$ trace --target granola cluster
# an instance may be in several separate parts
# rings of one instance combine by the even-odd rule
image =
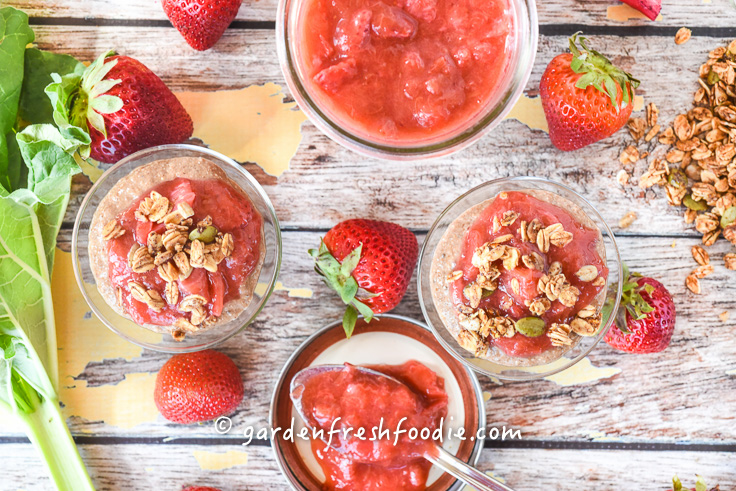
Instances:
[[[676,115],[672,125],[662,131],[657,121],[658,112],[654,104],[647,105],[647,118],[632,118],[628,124],[629,132],[636,142],[656,140],[662,147],[656,148],[658,157],[652,158],[646,171],[639,179],[639,186],[644,189],[658,186],[663,187],[670,205],[686,207],[684,218],[686,223],[693,224],[702,237],[702,244],[709,247],[722,237],[736,246],[736,40],[727,47],[720,47],[710,52],[708,60],[699,68],[699,87],[694,96],[693,106],[687,113]],[[686,287],[698,295],[701,291],[699,280],[714,271],[708,257],[699,251],[692,253],[699,265],[686,279]],[[629,145],[620,157],[621,164],[633,163],[656,152],[654,147],[640,154],[635,145]],[[730,253],[724,257],[727,269],[736,269],[736,254]],[[625,181],[620,172],[619,182]]]
[[[187,279],[197,267],[216,273],[219,264],[234,252],[234,240],[232,234],[219,232],[209,216],[194,224],[194,211],[190,205],[184,202],[174,205],[158,192],[152,191],[150,195],[141,201],[134,215],[137,221],[164,225],[164,233],[150,232],[145,244],[134,242],[128,254],[128,265],[134,273],[142,275],[155,269],[157,274],[165,283],[164,291],[160,292],[145,286],[142,281],[131,281],[127,284],[132,298],[147,305],[153,311],[160,312],[168,305],[184,314],[174,322],[173,338],[181,341],[187,333],[192,333],[209,326],[218,321],[216,317],[207,313],[207,300],[198,294],[181,297],[177,281]],[[117,220],[112,220],[103,228],[103,237],[107,241],[122,237],[127,232]],[[118,305],[122,306],[123,291],[119,286],[117,292]]]
[[[528,222],[521,219],[517,233],[519,241],[533,243],[541,253],[533,252],[522,255],[519,249],[508,244],[515,236],[511,234],[501,235],[475,249],[470,263],[479,270],[476,279],[463,288],[463,295],[468,303],[458,306],[458,322],[462,329],[458,336],[459,345],[478,357],[484,356],[489,348],[489,340],[504,337],[513,337],[517,331],[525,333],[522,322],[538,324],[539,334],[546,333],[554,346],[571,345],[570,331],[582,336],[591,336],[596,333],[601,322],[601,316],[593,305],[587,306],[578,312],[571,324],[552,324],[546,327],[541,317],[556,301],[567,307],[575,307],[581,292],[568,281],[559,262],[553,262],[547,268],[544,254],[548,253],[551,247],[563,248],[573,240],[573,234],[565,230],[562,224],[557,223],[545,226],[538,218]],[[538,296],[525,304],[534,317],[529,317],[516,321],[492,308],[480,308],[480,302],[498,289],[498,280],[501,275],[501,265],[507,272],[521,266],[543,272],[537,283]],[[588,265],[581,268],[576,274],[580,281],[591,282],[596,286],[605,285],[605,278],[600,277],[596,266]],[[502,226],[509,227],[521,216],[516,211],[506,211],[501,218],[493,217],[493,233],[499,232]],[[457,270],[448,274],[447,279],[448,284],[463,278],[463,271]],[[515,295],[520,293],[519,280],[513,277],[509,284]],[[503,310],[511,306],[501,304]]]

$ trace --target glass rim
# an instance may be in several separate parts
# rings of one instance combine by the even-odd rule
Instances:
[[[563,371],[573,366],[587,356],[600,342],[615,322],[623,291],[623,264],[615,237],[610,227],[589,200],[568,186],[546,178],[530,176],[515,176],[491,180],[474,187],[453,200],[440,214],[429,229],[419,253],[419,258],[417,268],[417,287],[418,299],[421,310],[427,324],[441,345],[453,356],[470,369],[489,377],[510,381],[525,381],[545,378]],[[435,326],[430,317],[428,305],[434,310],[434,298],[426,299],[422,289],[423,283],[423,272],[426,268],[431,267],[431,257],[429,266],[425,266],[425,255],[432,236],[437,233],[437,229],[446,215],[456,207],[461,201],[475,193],[493,185],[502,185],[507,183],[520,183],[539,184],[553,188],[557,188],[573,195],[589,208],[603,228],[601,232],[603,237],[609,236],[614,255],[611,260],[615,261],[618,278],[616,295],[612,312],[607,324],[594,336],[590,338],[594,341],[578,355],[571,359],[565,364],[541,373],[527,372],[506,374],[489,371],[469,362],[455,347],[449,344],[438,329],[447,329],[443,321],[440,327]],[[546,365],[534,365],[530,367],[518,367],[508,366],[509,370],[539,367]],[[607,288],[611,290],[611,284],[607,280]],[[597,227],[602,227],[596,222]]]
[[[71,247],[72,266],[77,285],[85,301],[98,320],[114,333],[137,346],[159,352],[172,353],[188,353],[208,349],[220,344],[240,333],[253,322],[263,309],[274,290],[280,271],[282,259],[282,239],[279,221],[272,203],[262,186],[251,174],[233,159],[211,149],[195,145],[182,143],[161,145],[141,150],[123,158],[106,170],[93,184],[82,200],[74,222]],[[96,301],[88,294],[79,262],[79,239],[83,215],[96,191],[114,171],[142,156],[168,150],[178,150],[204,154],[222,161],[246,179],[256,190],[263,201],[274,225],[276,241],[275,261],[274,272],[267,285],[264,293],[258,301],[258,306],[250,317],[239,327],[217,338],[205,343],[191,346],[163,346],[138,340],[126,334],[116,327],[98,307]],[[142,326],[138,327],[147,331],[154,332]]]
[[[330,117],[321,108],[319,103],[312,98],[302,82],[292,53],[289,23],[291,5],[304,0],[279,0],[276,21],[276,43],[280,67],[290,93],[309,120],[325,135],[342,146],[365,156],[397,161],[437,158],[459,151],[473,144],[503,121],[523,93],[532,71],[537,50],[539,33],[536,0],[509,0],[510,4],[521,10],[524,31],[519,35],[516,64],[510,72],[508,84],[500,92],[499,99],[492,104],[489,102],[483,110],[474,116],[470,125],[461,126],[440,140],[413,146],[394,145],[371,140],[357,135],[343,127],[337,120]]]

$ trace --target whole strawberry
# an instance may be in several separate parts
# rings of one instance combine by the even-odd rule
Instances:
[[[315,269],[329,286],[340,294],[342,301],[348,306],[342,321],[347,338],[351,336],[359,312],[369,323],[374,314],[384,313],[394,308],[401,300],[405,294],[418,257],[418,243],[413,233],[405,228],[389,222],[361,219],[351,219],[339,223],[329,231],[321,242],[319,249],[309,250],[310,255],[315,258]]]
[[[606,335],[605,340],[609,345],[619,350],[634,353],[653,353],[662,351],[668,346],[674,330],[676,319],[676,314],[674,302],[668,290],[659,282],[651,278],[633,274],[629,276],[625,269],[626,282],[624,283],[622,300],[616,325],[610,329]]]
[[[197,352],[175,355],[164,364],[157,376],[154,393],[155,403],[161,414],[170,421],[185,424],[208,421],[234,411],[244,398],[244,387],[238,368],[227,355],[213,350],[205,350]]]
[[[55,82],[45,90],[51,93],[55,108],[54,120],[62,128],[71,124],[88,131],[91,138],[89,153],[96,161],[113,163],[137,151],[157,145],[180,143],[192,136],[193,124],[189,115],[175,96],[159,77],[138,61],[126,56],[112,56],[113,52],[108,52],[100,57],[81,74],[72,74],[62,77],[54,74]]]
[[[236,16],[241,4],[241,0],[162,0],[163,9],[175,28],[180,32],[188,44],[196,50],[203,51],[212,47],[221,37]]]
[[[617,131],[627,123],[633,108],[634,89],[639,86],[639,82],[630,75],[614,66],[602,54],[588,48],[584,37],[579,38],[581,50],[577,46],[579,32],[569,39],[570,53],[560,54],[552,60],[543,74],[540,84],[540,95],[549,128],[549,135],[553,144],[560,150],[567,151],[578,149],[608,137]]]

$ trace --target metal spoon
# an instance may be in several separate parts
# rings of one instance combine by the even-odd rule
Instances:
[[[480,491],[513,491],[512,489],[459,459],[450,453],[441,446],[433,442],[431,447],[424,453],[423,457],[447,473]],[[304,411],[302,404],[302,398],[306,385],[306,381],[312,377],[330,371],[340,371],[344,369],[344,365],[321,365],[304,369],[297,373],[290,383],[290,395],[295,408],[308,428],[312,430],[312,426]],[[401,381],[377,371],[361,367],[353,367],[362,373],[391,380],[398,384],[404,385]],[[340,453],[342,450],[333,445],[329,445]]]

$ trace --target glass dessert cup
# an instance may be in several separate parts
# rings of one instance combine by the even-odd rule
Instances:
[[[546,377],[571,367],[587,355],[600,341],[614,322],[622,291],[622,286],[619,280],[622,276],[622,265],[613,233],[600,215],[586,199],[567,187],[549,180],[531,177],[515,177],[495,180],[483,184],[469,191],[452,202],[440,215],[431,228],[420,253],[418,271],[418,291],[420,304],[427,323],[444,348],[471,369],[489,376],[505,380],[530,380]],[[572,216],[584,216],[601,234],[603,254],[600,254],[609,271],[601,295],[605,300],[600,326],[594,336],[577,336],[571,346],[557,358],[526,366],[513,366],[489,359],[476,357],[470,352],[461,347],[455,336],[445,324],[433,294],[432,281],[432,265],[439,245],[452,223],[471,208],[494,198],[500,193],[513,191],[546,193],[566,200],[573,210]]]
[[[177,353],[197,351],[212,347],[237,334],[253,321],[265,305],[274,288],[281,264],[281,237],[279,223],[270,200],[256,179],[232,159],[209,149],[192,145],[180,144],[158,146],[138,152],[123,159],[108,170],[97,180],[82,202],[74,227],[72,241],[72,256],[75,275],[79,287],[91,310],[110,329],[125,339],[139,346],[156,351]],[[99,290],[92,268],[89,254],[89,232],[93,217],[100,203],[114,185],[133,171],[151,162],[182,157],[203,158],[215,164],[247,195],[253,206],[261,214],[263,225],[263,239],[265,246],[265,255],[257,280],[257,285],[253,297],[247,307],[232,320],[203,331],[187,335],[180,341],[175,341],[170,334],[155,332],[139,325],[115,311],[105,300]],[[151,182],[151,188],[159,183]]]
[[[280,64],[290,92],[311,122],[330,138],[343,146],[366,156],[394,160],[413,160],[423,158],[444,156],[460,150],[475,142],[500,123],[520,97],[530,75],[536,53],[538,33],[538,26],[535,0],[508,0],[514,21],[513,34],[507,41],[510,53],[510,59],[504,73],[488,99],[480,109],[457,125],[445,130],[440,129],[427,137],[412,141],[390,141],[350,127],[356,125],[332,111],[324,101],[325,94],[318,94],[307,81],[309,77],[299,60],[303,58],[305,49],[301,40],[299,29],[307,0],[280,0],[276,19],[277,47]]]

